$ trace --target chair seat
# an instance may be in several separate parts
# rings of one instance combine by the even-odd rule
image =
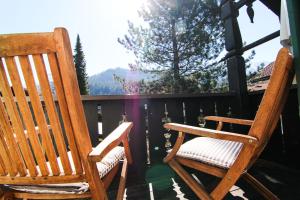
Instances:
[[[55,184],[51,184],[33,185],[35,186],[27,185],[4,185],[10,189],[17,190],[23,192],[35,193],[58,194],[80,194],[85,192],[88,191],[89,187],[88,183],[82,182],[83,183]],[[124,148],[118,146],[113,149],[103,158],[101,162],[97,162],[97,166],[99,173],[100,177],[102,178],[112,170],[118,163],[119,161],[123,159],[125,155]],[[74,172],[75,170],[75,166],[74,168],[73,160],[71,154],[71,152],[68,152],[69,159],[71,163],[71,167]],[[58,163],[60,170],[64,171],[63,170],[60,158],[58,158]]]
[[[224,140],[216,139],[205,137],[198,137],[182,144],[176,155],[180,157],[196,160],[202,162],[223,168],[230,168],[236,159],[242,147],[242,143]]]

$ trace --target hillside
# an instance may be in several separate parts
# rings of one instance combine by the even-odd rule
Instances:
[[[114,74],[120,77],[124,78],[128,80],[137,81],[143,79],[148,79],[149,75],[146,74],[141,72],[133,72],[128,69],[122,68],[117,68],[113,69],[109,69],[103,72],[93,75],[88,78],[89,87],[90,95],[119,95],[124,94],[123,88],[122,87],[120,83],[114,80]]]

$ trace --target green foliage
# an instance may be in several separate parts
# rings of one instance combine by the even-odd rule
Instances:
[[[129,30],[127,35],[117,41],[127,49],[133,52],[136,57],[136,62],[130,65],[131,69],[145,72],[149,72],[155,76],[157,80],[138,82],[139,87],[144,87],[138,92],[149,93],[174,93],[210,91],[217,87],[225,74],[224,71],[226,67],[222,64],[212,64],[223,50],[224,44],[224,33],[219,14],[219,8],[216,0],[149,0],[147,4],[139,12],[139,16],[143,19],[144,23],[138,26],[128,21]],[[127,84],[126,81],[122,83]]]
[[[88,77],[86,71],[86,63],[84,54],[82,48],[82,44],[81,44],[79,35],[77,35],[76,46],[75,44],[74,55],[74,61],[76,70],[77,78],[80,90],[80,94],[85,95],[86,95],[89,93],[88,82]]]
[[[257,75],[259,71],[263,69],[265,65],[265,63],[261,63],[255,68],[257,69],[252,70],[250,69],[251,65],[251,62],[250,61],[254,58],[255,54],[256,54],[254,50],[252,50],[250,55],[245,59],[245,66],[246,70],[247,74],[246,72],[246,77],[247,81],[248,81],[252,78]]]

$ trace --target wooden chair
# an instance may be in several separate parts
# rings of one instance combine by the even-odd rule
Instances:
[[[279,199],[261,183],[248,173],[247,171],[259,156],[268,142],[275,128],[289,92],[293,77],[292,62],[292,58],[287,49],[284,48],[279,51],[270,80],[254,120],[235,119],[212,116],[206,117],[206,120],[212,120],[218,122],[217,130],[208,129],[173,123],[168,123],[163,126],[167,129],[174,130],[180,132],[172,151],[164,158],[164,162],[169,164],[172,169],[178,174],[195,193],[201,199],[222,199],[241,176],[243,178],[262,194],[267,199]],[[211,193],[208,193],[203,186],[197,183],[184,169],[182,165],[219,177],[221,180]],[[235,133],[221,131],[223,123],[230,123],[251,126],[248,135],[243,135]],[[183,144],[185,133],[203,137],[197,137]]]
[[[0,103],[0,183],[2,187],[3,198],[44,199],[63,199],[92,197],[92,199],[108,199],[106,190],[117,173],[120,160],[124,160],[122,167],[117,199],[122,199],[124,191],[128,164],[132,162],[128,141],[128,135],[133,124],[129,122],[123,123],[101,142],[98,146],[93,149],[91,143],[74,67],[71,47],[67,31],[63,28],[56,28],[54,32],[46,33],[16,34],[0,35],[0,88],[2,95]],[[86,190],[71,189],[78,185]],[[28,92],[29,96],[25,96],[24,87]],[[122,143],[123,147],[117,146]],[[46,193],[41,193],[42,189]],[[13,96],[11,86],[14,92]]]

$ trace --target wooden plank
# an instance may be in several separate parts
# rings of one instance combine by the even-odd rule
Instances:
[[[32,116],[31,111],[27,102],[24,90],[15,61],[13,59],[9,58],[8,59],[10,64],[9,65],[8,70],[10,77],[14,90],[15,95],[18,103],[21,114],[22,114],[24,123],[26,127],[26,131],[24,131],[26,135],[29,139],[31,143],[31,146],[35,154],[35,157],[39,166],[41,174],[44,176],[50,175],[47,167],[46,162],[45,156],[39,140],[38,135],[36,132],[34,121]],[[31,175],[36,177],[36,174]]]
[[[48,127],[40,99],[39,95],[38,94],[33,76],[33,71],[32,73],[31,65],[27,56],[19,56],[19,58],[23,74],[26,84],[27,88],[30,98],[33,110],[39,129],[42,140],[42,145],[45,151],[51,167],[52,174],[55,175],[59,175],[60,172],[59,169],[53,144],[50,135]]]
[[[186,135],[182,132],[179,132],[178,137],[177,136],[176,142],[171,151],[164,159],[163,161],[166,163],[168,162],[176,156],[176,154],[178,151],[184,140],[185,136]]]
[[[234,118],[223,117],[217,116],[207,116],[206,115],[205,120],[215,121],[218,122],[222,122],[235,124],[246,125],[251,126],[253,122],[253,120],[240,119]]]
[[[9,158],[5,160],[5,164],[9,173],[10,176],[16,176],[18,172],[18,170],[24,170],[23,166],[23,161],[18,147],[16,142],[14,138],[12,129],[10,125],[10,121],[9,120],[2,101],[0,101],[0,122],[1,129],[4,134],[4,137],[7,145],[9,149],[7,156],[9,156]],[[12,158],[14,158],[14,162],[12,162]],[[1,64],[1,59],[0,62]],[[22,166],[21,168],[19,167]]]
[[[37,171],[35,167],[35,162],[26,138],[24,134],[24,131],[21,118],[20,119],[19,113],[17,109],[11,89],[10,85],[9,85],[5,70],[3,65],[1,63],[0,70],[0,85],[1,91],[5,101],[5,105],[7,110],[11,124],[12,124],[13,132],[8,132],[9,136],[11,133],[12,140],[15,140],[12,134],[16,134],[18,142],[18,145],[23,153],[18,155],[20,156],[20,160],[22,160],[21,154],[23,158],[27,158],[23,160],[26,164],[31,175],[37,174]],[[19,173],[23,176],[27,175],[27,173],[25,169],[24,163],[20,162],[19,161],[18,166]],[[7,62],[7,67],[11,67],[10,66],[11,63]],[[3,123],[10,123],[7,121],[3,121]],[[8,57],[7,59],[6,57],[6,62],[9,61]]]
[[[98,162],[102,160],[107,153],[120,144],[123,140],[127,139],[127,136],[131,129],[133,125],[133,123],[131,122],[124,122],[120,125],[111,133],[99,144],[93,149],[91,153],[89,153],[89,159],[94,162]]]
[[[219,177],[221,178],[225,176],[227,170],[223,169],[213,166],[197,161],[192,160],[179,157],[174,158],[181,164],[183,165],[197,170],[214,176]]]
[[[80,158],[74,135],[73,127],[72,127],[67,105],[66,99],[64,94],[64,90],[62,86],[62,79],[58,66],[56,55],[54,53],[51,53],[47,54],[52,75],[53,79],[59,106],[63,122],[64,122],[64,127],[68,141],[69,146],[72,156],[75,168],[76,173],[78,174],[82,174],[83,172],[82,166]]]
[[[95,163],[90,161],[86,159],[88,155],[92,149],[91,141],[90,141],[88,129],[82,104],[78,85],[77,78],[73,61],[72,51],[68,34],[66,29],[60,28],[56,28],[54,31],[54,39],[56,44],[58,61],[60,68],[61,74],[69,77],[62,79],[66,100],[71,121],[74,132],[75,138],[78,145],[79,150],[82,161],[85,171],[87,180],[89,184],[91,193],[93,199],[97,200],[108,199],[106,192],[99,176],[98,170]]]
[[[79,175],[73,174],[75,175],[67,175],[51,176],[51,175],[46,177],[42,176],[31,177],[29,176],[22,177],[18,176],[11,178],[13,177],[5,176],[0,176],[0,180],[1,184],[8,184],[25,185],[29,185],[46,184],[50,184],[69,183],[73,183],[85,181],[85,177],[83,175]]]
[[[11,170],[13,168],[12,165],[12,160],[10,159],[9,152],[8,148],[5,141],[4,134],[1,129],[0,131],[0,175],[4,176],[8,174],[7,169]]]
[[[39,53],[44,53],[55,52],[56,49],[55,44],[53,40],[53,33],[31,33],[29,34],[11,34],[1,35],[0,38],[0,57],[14,56],[23,55],[27,55]]]
[[[125,188],[127,176],[127,170],[128,166],[127,159],[124,159],[122,167],[121,175],[120,179],[119,184],[117,195],[117,200],[123,200],[123,199]]]
[[[192,134],[194,135],[208,137],[217,139],[228,140],[232,141],[239,142],[250,145],[256,145],[258,142],[257,138],[254,137],[249,135],[244,135],[236,133],[229,132],[223,131],[215,130],[204,128],[175,123],[166,123],[165,125],[164,123],[164,128],[181,132]]]
[[[72,174],[72,171],[69,159],[67,153],[66,146],[63,135],[62,130],[54,101],[53,100],[52,92],[50,86],[48,78],[45,64],[43,58],[41,54],[35,54],[37,55],[33,55],[33,58],[39,82],[46,107],[48,118],[49,116],[50,123],[56,144],[56,145],[60,158],[63,168],[65,174],[68,175]]]
[[[223,122],[221,121],[219,121],[217,126],[216,130],[220,130],[218,131],[222,130],[223,126]]]
[[[242,177],[242,178],[248,183],[256,190],[266,199],[275,200],[279,200],[279,198],[274,194],[260,182],[251,175],[248,173],[244,173]]]
[[[17,141],[21,149],[23,157],[24,162],[25,162],[31,176],[37,176],[38,172],[36,166],[35,160],[29,145],[27,141],[27,139],[24,133],[24,129],[22,121],[22,117],[19,112],[14,101],[14,98],[10,88],[7,81],[7,85],[9,92],[6,94],[8,98],[7,97],[6,103],[8,110],[9,115],[12,122],[12,125],[15,133],[17,137]],[[8,71],[10,72],[9,74],[10,76],[14,68],[16,69],[16,65],[14,57],[6,57],[5,59]],[[22,84],[18,85],[19,84],[14,84],[13,87],[14,91],[17,91],[24,90]],[[11,76],[10,77],[11,82],[15,82],[16,74],[15,75]],[[18,73],[17,69],[14,73]],[[7,103],[8,100],[11,103]]]
[[[39,194],[27,193],[15,192],[13,194],[15,198],[19,198],[24,200],[29,199],[81,199],[90,198],[91,196],[92,195],[88,192],[80,194]]]
[[[131,152],[128,139],[130,137],[128,136],[127,135],[126,139],[123,140],[123,145],[125,153],[125,156],[127,160],[128,164],[132,164],[133,161]]]
[[[105,175],[102,179],[103,183],[105,189],[107,190],[112,182],[118,171],[119,167],[119,162],[116,166],[111,169],[109,173]]]
[[[195,193],[199,199],[211,200],[212,199],[210,196],[201,185],[196,182],[178,163],[174,160],[172,160],[168,162],[168,163],[173,170],[181,177],[184,181]]]

